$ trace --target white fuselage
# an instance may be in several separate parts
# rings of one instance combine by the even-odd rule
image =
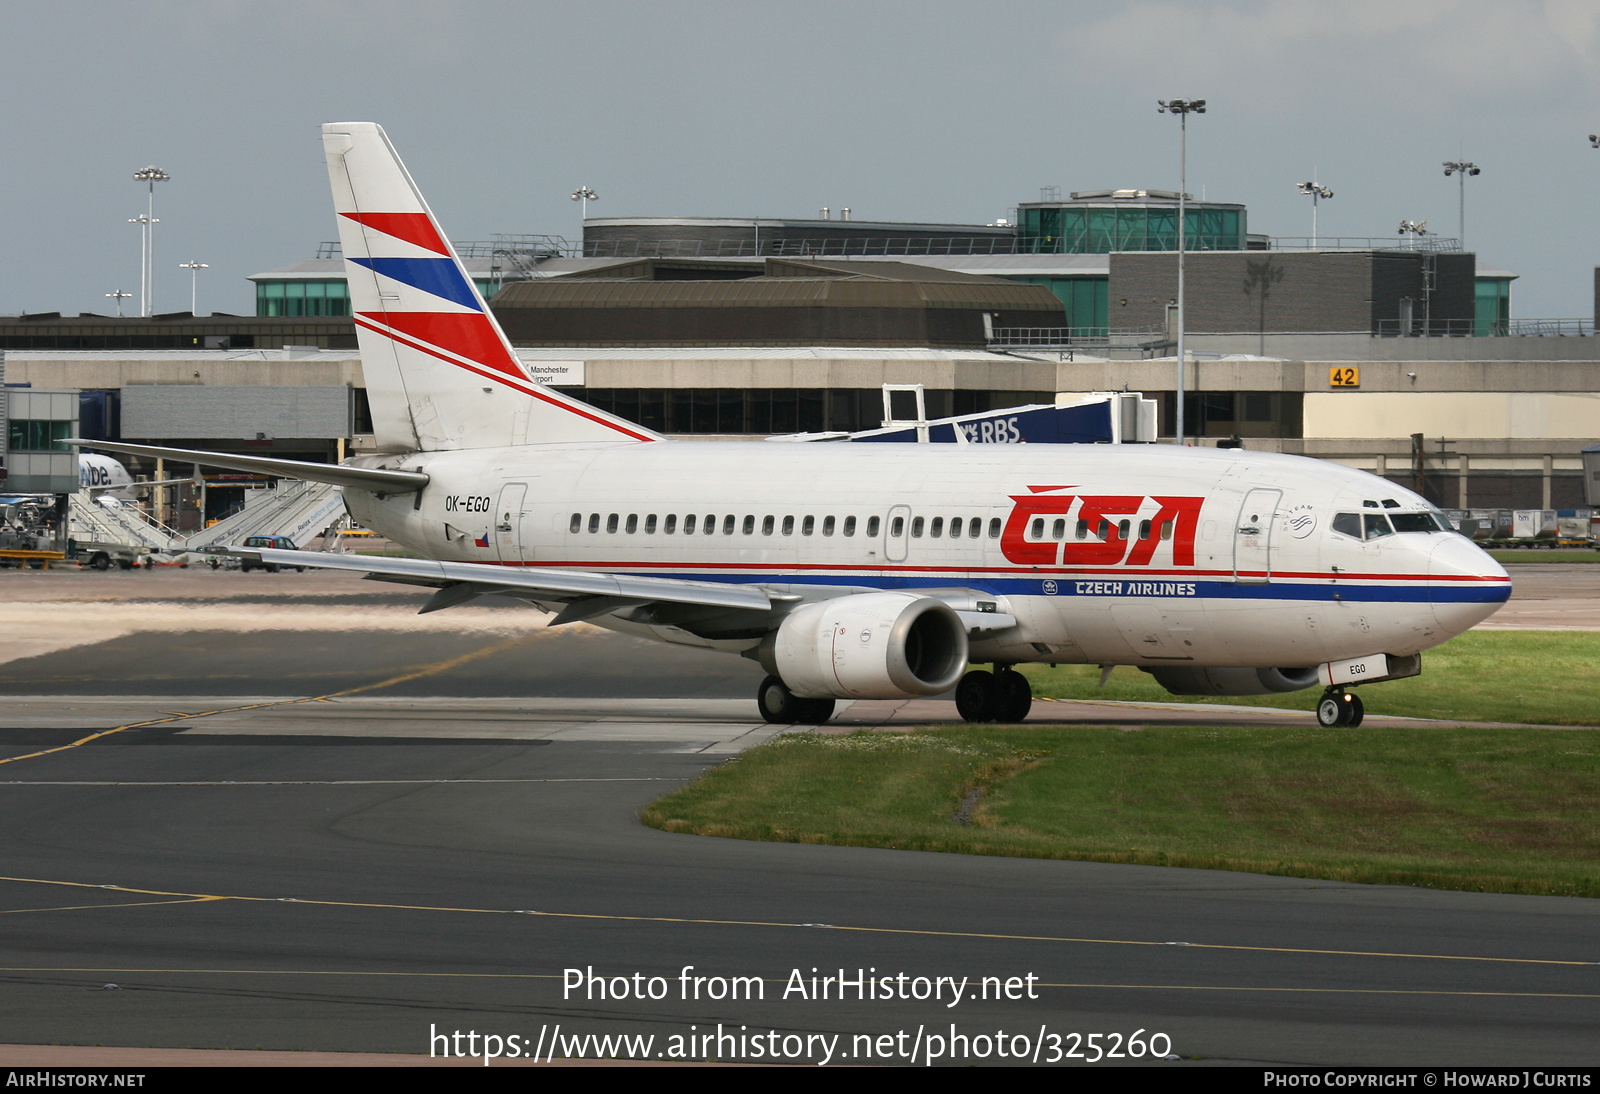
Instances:
[[[931,592],[961,610],[993,611],[1016,617],[1016,627],[974,635],[973,662],[1068,662],[1142,665],[1303,666],[1378,653],[1409,654],[1437,645],[1487,617],[1510,595],[1506,571],[1466,539],[1441,530],[1391,532],[1370,538],[1334,531],[1337,514],[1384,515],[1433,513],[1424,499],[1383,479],[1323,461],[1242,451],[1125,445],[903,445],[671,442],[611,445],[541,445],[369,457],[356,463],[426,472],[432,479],[420,495],[379,496],[346,488],[347,503],[355,519],[430,558],[753,584],[808,600],[883,589]],[[735,650],[752,648],[756,638],[649,626],[609,616],[595,622],[656,637]]]
[[[80,490],[90,491],[97,496],[97,500],[136,501],[135,484],[130,474],[120,462],[108,456],[89,453],[79,453]]]

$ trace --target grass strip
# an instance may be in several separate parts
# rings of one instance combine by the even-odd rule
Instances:
[[[1359,688],[1368,715],[1390,715],[1452,720],[1587,726],[1600,725],[1600,632],[1556,631],[1470,631],[1423,655],[1423,675]],[[1035,696],[1064,699],[1101,699],[1144,702],[1202,702],[1314,710],[1321,688],[1263,696],[1233,697],[1173,697],[1147,674],[1128,666],[1116,668],[1102,690],[1099,667],[1079,665],[1017,667],[1032,680]]]
[[[1537,563],[1552,564],[1579,563],[1600,563],[1600,550],[1587,548],[1509,548],[1488,550],[1491,556],[1503,564]]]
[[[1600,732],[1522,729],[1512,731],[1150,727],[1143,729],[975,726],[897,733],[786,734],[750,751],[643,810],[644,823],[669,831],[747,839],[1224,869],[1300,877],[1490,892],[1600,897]]]

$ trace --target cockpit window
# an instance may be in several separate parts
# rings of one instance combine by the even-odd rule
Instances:
[[[1364,519],[1364,538],[1369,541],[1387,536],[1394,533],[1387,518],[1380,514],[1365,514]]]
[[[1403,533],[1408,532],[1436,532],[1444,530],[1432,513],[1425,512],[1397,513],[1390,514],[1395,531]]]
[[[1356,513],[1337,513],[1332,522],[1333,531],[1358,539],[1362,539],[1362,532],[1361,515]]]
[[[1400,503],[1394,499],[1383,499],[1382,504],[1385,509],[1396,509],[1400,508]]]

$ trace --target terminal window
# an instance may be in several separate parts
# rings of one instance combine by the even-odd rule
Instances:
[[[325,280],[257,281],[257,315],[272,317],[344,316],[351,314],[347,282],[342,279]]]
[[[54,421],[13,419],[8,424],[8,446],[11,451],[66,451],[71,447],[64,442],[72,435],[72,421]]]

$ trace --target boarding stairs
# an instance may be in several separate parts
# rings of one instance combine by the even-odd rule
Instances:
[[[69,494],[69,534],[76,542],[80,558],[92,559],[98,554],[104,554],[111,560],[127,565],[148,555],[164,556],[182,550],[174,531],[150,520],[130,505],[109,506],[98,504],[87,491]]]
[[[269,491],[272,496],[259,501],[205,529],[191,534],[184,543],[185,549],[193,551],[216,547],[241,545],[249,535],[284,535],[299,548],[304,548],[344,513],[343,499],[338,487],[326,484],[281,479],[277,486]]]

